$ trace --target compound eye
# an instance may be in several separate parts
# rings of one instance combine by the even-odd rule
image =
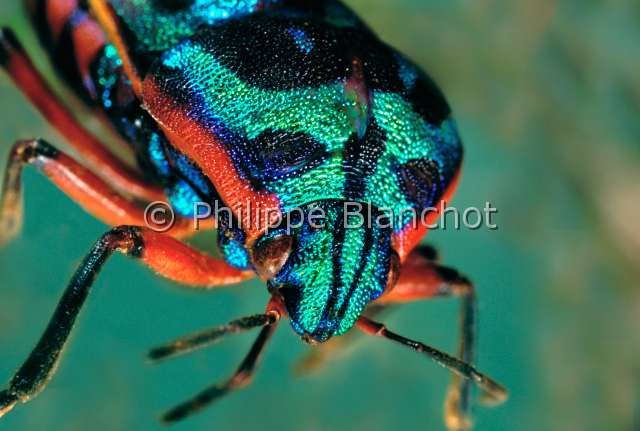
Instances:
[[[289,257],[291,250],[293,241],[291,236],[286,235],[282,235],[277,237],[262,239],[257,242],[253,250],[253,264],[259,276],[266,280],[273,279],[283,267]]]

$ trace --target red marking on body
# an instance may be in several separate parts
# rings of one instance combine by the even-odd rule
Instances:
[[[78,8],[78,0],[47,0],[45,4],[46,16],[54,43],[56,44],[64,27],[74,13]]]
[[[145,107],[161,126],[166,136],[175,147],[194,161],[213,184],[224,202],[242,223],[242,227],[247,235],[247,245],[251,243],[267,230],[269,226],[281,217],[280,202],[276,195],[270,193],[256,191],[247,180],[243,179],[233,163],[232,159],[214,132],[203,127],[190,117],[183,107],[163,93],[153,78],[149,77],[143,81],[143,100]]]
[[[403,263],[409,254],[420,242],[427,233],[427,225],[432,225],[440,214],[440,210],[445,208],[455,192],[458,185],[461,173],[459,168],[455,175],[447,187],[442,198],[437,206],[437,211],[430,212],[426,219],[425,223],[419,220],[415,223],[410,223],[404,229],[399,232],[394,234],[392,238],[392,247],[398,254]]]

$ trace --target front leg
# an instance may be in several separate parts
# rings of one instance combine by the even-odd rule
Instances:
[[[474,363],[476,338],[476,297],[473,285],[467,278],[459,274],[456,270],[439,265],[435,260],[437,256],[432,248],[422,246],[413,251],[401,269],[400,277],[394,289],[381,297],[376,303],[381,304],[399,303],[438,297],[461,297],[460,324],[461,332],[457,355],[458,359],[469,364]],[[471,408],[470,395],[472,381],[454,373],[448,392],[445,404],[445,421],[449,430],[466,430],[471,428],[470,412]]]
[[[73,276],[48,325],[40,340],[28,358],[10,381],[8,389],[0,392],[0,417],[10,411],[19,402],[27,402],[39,393],[53,376],[58,362],[76,320],[88,296],[95,277],[109,257],[116,251],[139,259],[162,276],[188,285],[210,287],[238,283],[252,276],[252,273],[241,271],[231,267],[224,262],[202,254],[173,238],[139,227],[123,226],[114,229],[102,236],[95,244]]]

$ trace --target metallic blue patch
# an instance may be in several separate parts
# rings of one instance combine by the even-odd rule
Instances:
[[[294,40],[294,41],[301,51],[307,54],[311,53],[314,47],[314,41],[308,37],[306,33],[302,30],[297,28],[288,28],[287,32]]]
[[[238,241],[219,236],[219,247],[224,256],[226,262],[233,267],[244,270],[250,269],[251,265],[249,255],[243,244]]]
[[[169,162],[164,151],[164,146],[161,140],[159,135],[153,134],[149,142],[148,148],[148,152],[151,162],[156,169],[159,175],[164,177],[171,175],[171,167]]]
[[[166,149],[170,156],[176,170],[179,175],[190,183],[200,192],[202,196],[218,196],[214,188],[210,181],[194,163],[186,156],[178,151],[172,145],[167,145]]]
[[[204,25],[213,25],[226,20],[263,10],[277,7],[281,0],[193,0],[183,7],[174,9],[163,7],[161,2],[146,0],[110,0],[111,5],[118,16],[122,19],[130,32],[150,51],[161,51],[175,44],[180,40],[193,35],[197,28]]]
[[[194,214],[194,204],[202,200],[198,193],[193,188],[189,183],[181,179],[179,179],[165,189],[165,191],[173,209],[180,215],[189,218],[193,218]]]
[[[418,78],[418,73],[415,67],[399,55],[396,55],[398,63],[399,71],[399,77],[407,90],[411,90],[414,86]]]
[[[244,231],[240,227],[229,218],[231,214],[221,209],[218,219],[218,246],[226,261],[229,265],[242,270],[248,270],[252,268],[249,254],[245,246],[246,237]]]

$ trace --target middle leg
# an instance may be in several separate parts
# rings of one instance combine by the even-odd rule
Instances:
[[[150,184],[121,160],[109,151],[99,139],[81,124],[60,99],[53,92],[42,75],[37,69],[11,30],[5,28],[0,30],[0,64],[7,72],[13,81],[43,116],[93,168],[118,189],[122,192],[138,198],[150,200],[161,200],[165,194],[162,189]]]
[[[16,142],[10,154],[0,196],[0,245],[16,235],[22,224],[22,190],[21,178],[24,167],[32,164],[42,172],[63,191],[79,204],[89,213],[110,226],[123,225],[146,226],[151,220],[145,220],[145,209],[119,193],[108,184],[76,161],[43,140],[29,140]],[[177,219],[170,233],[174,236],[182,236],[193,230],[189,221],[185,219]]]

